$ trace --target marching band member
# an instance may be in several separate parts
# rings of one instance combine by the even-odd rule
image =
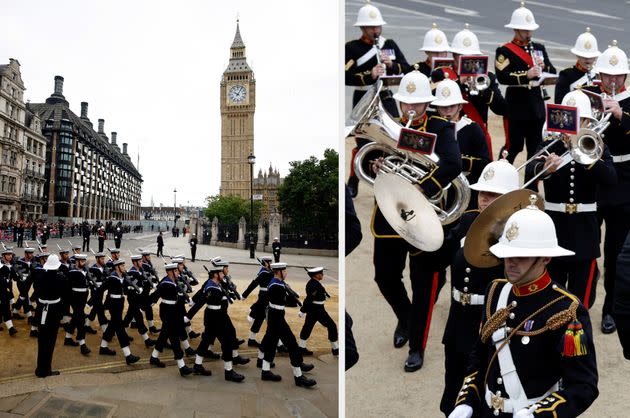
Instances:
[[[547,268],[554,280],[567,288],[572,293],[578,297],[588,310],[595,301],[597,278],[599,274],[596,260],[600,255],[600,228],[597,216],[597,207],[596,198],[599,185],[610,185],[616,183],[616,174],[610,153],[605,145],[601,158],[589,165],[579,164],[567,154],[562,158],[568,148],[561,142],[557,142],[548,149],[549,155],[529,163],[527,169],[530,173],[530,177],[544,170],[546,174],[542,176],[545,195],[545,210],[554,222],[560,246],[575,252],[574,256],[552,259]],[[594,119],[588,97],[580,89],[564,95],[563,105],[577,107],[581,128],[585,128]],[[551,139],[542,143],[538,149],[551,144]]]
[[[455,134],[460,150],[462,161],[462,169],[466,174],[467,179],[469,183],[476,183],[483,169],[490,161],[490,155],[484,134],[482,128],[463,113],[463,106],[469,103],[463,99],[459,86],[454,80],[446,79],[437,84],[435,92],[436,99],[431,104],[440,116],[450,121],[454,124]],[[472,209],[477,207],[476,191],[473,189],[468,209]]]
[[[579,35],[571,52],[575,55],[577,59],[576,63],[573,67],[567,68],[559,72],[558,78],[555,89],[555,103],[559,104],[562,103],[564,96],[571,91],[586,86],[590,86],[594,85],[595,75],[593,71],[593,66],[597,58],[601,53],[598,49],[597,39],[592,35],[590,27],[587,27],[585,32]]]
[[[478,337],[479,323],[481,322],[484,293],[489,282],[503,276],[503,264],[489,268],[478,268],[468,263],[464,257],[463,242],[471,225],[478,215],[498,197],[519,188],[519,173],[513,165],[503,159],[486,165],[477,183],[471,185],[470,188],[477,191],[478,210],[471,210],[464,213],[457,226],[450,231],[440,252],[448,257],[451,268],[451,291],[452,295],[449,312],[442,340],[445,356],[445,386],[439,409],[447,416],[453,409],[467,367],[469,355]]]
[[[543,71],[550,73],[557,72],[550,61],[545,48],[542,44],[531,41],[532,32],[540,27],[535,21],[532,12],[521,3],[521,7],[513,12],[510,23],[504,26],[514,30],[514,36],[513,40],[497,48],[495,65],[497,78],[500,84],[507,85],[505,98],[509,104],[508,111],[504,118],[504,125],[506,136],[506,142],[504,147],[508,152],[508,162],[513,163],[516,157],[526,144],[528,160],[542,141],[542,129],[545,119],[545,106],[541,88],[532,88],[531,82],[539,79]],[[535,63],[532,57],[537,58]]]
[[[422,46],[419,50],[425,52],[427,58],[423,61],[418,61],[415,65],[408,68],[410,72],[417,64],[417,70],[429,78],[433,69],[433,63],[432,61],[434,57],[441,58],[446,58],[450,50],[448,40],[444,32],[438,28],[437,24],[433,23],[431,29],[427,31],[424,37]]]
[[[409,66],[402,52],[394,40],[386,39],[382,36],[382,26],[386,24],[378,8],[370,4],[368,0],[367,4],[360,8],[354,27],[360,27],[362,34],[360,39],[347,42],[345,46],[345,86],[355,86],[352,104],[354,108],[369,86],[373,85],[381,75],[389,75],[402,74],[408,71]],[[392,115],[397,115],[395,104],[391,97],[390,90],[385,90],[385,95],[382,99],[385,106]],[[356,197],[358,190],[358,179],[351,168],[348,185],[352,197]],[[357,147],[353,149],[353,156],[368,141],[357,139]]]
[[[504,260],[506,279],[493,280],[484,297],[483,317],[480,336],[470,356],[469,366],[450,418],[471,418],[475,412],[478,417],[576,417],[585,411],[598,396],[598,374],[589,313],[575,296],[553,281],[545,267],[552,258],[574,254],[558,245],[553,222],[547,214],[536,207],[534,197],[531,205],[514,213],[507,221],[498,243],[489,248],[495,256]]]
[[[396,348],[403,347],[409,340],[409,354],[404,366],[405,371],[410,372],[418,370],[422,367],[432,311],[440,288],[445,280],[445,272],[442,266],[436,265],[436,258],[432,253],[420,252],[405,241],[394,231],[376,205],[372,221],[372,232],[375,238],[373,259],[375,270],[375,280],[381,292],[393,310],[398,320],[393,341]],[[431,93],[429,79],[418,71],[412,71],[404,76],[394,97],[398,102],[403,116],[400,120],[402,124],[407,124],[409,115],[414,114],[409,128],[437,134],[435,152],[440,158],[439,165],[418,181],[418,187],[427,196],[435,196],[456,177],[461,173],[462,163],[452,124],[446,119],[440,116],[426,114],[426,108],[435,98]],[[402,281],[402,275],[408,253],[409,257],[412,292],[412,301],[408,296]]]
[[[600,221],[606,222],[606,230],[604,240],[604,286],[606,293],[602,310],[602,333],[613,333],[616,328],[613,310],[613,299],[615,290],[617,258],[630,229],[630,165],[630,93],[625,88],[626,77],[629,71],[626,53],[616,46],[617,42],[613,40],[613,46],[605,50],[599,58],[594,69],[601,77],[601,85],[586,89],[607,95],[603,101],[604,111],[611,114],[609,127],[604,131],[604,141],[610,150],[617,175],[617,183],[613,185],[602,185],[598,195],[598,214]]]

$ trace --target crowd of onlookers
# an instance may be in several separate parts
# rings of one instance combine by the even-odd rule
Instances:
[[[81,223],[69,222],[48,222],[41,220],[35,221],[4,221],[0,222],[0,240],[6,240],[17,242],[21,239],[24,240],[35,240],[36,238],[43,242],[50,238],[58,238],[80,236],[87,234],[96,236],[101,226],[104,227],[107,234],[112,233],[119,227],[123,233],[135,232],[133,233],[143,232],[143,225],[128,225],[124,224],[120,221],[108,221],[104,223],[99,221],[92,223],[85,222]]]

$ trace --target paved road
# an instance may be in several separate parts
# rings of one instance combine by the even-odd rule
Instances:
[[[396,417],[409,416],[440,417],[439,404],[443,387],[444,359],[441,341],[450,302],[448,292],[442,291],[434,310],[427,348],[424,367],[416,373],[405,373],[402,366],[407,354],[407,347],[397,350],[393,348],[392,337],[396,320],[373,280],[374,273],[371,261],[373,249],[373,240],[368,226],[373,207],[373,191],[362,182],[359,194],[354,203],[362,224],[363,242],[346,260],[346,308],[354,320],[354,331],[360,355],[359,363],[346,374],[345,388],[347,417],[384,416]],[[417,50],[421,45],[424,34],[433,22],[437,22],[450,39],[466,23],[470,23],[481,40],[481,48],[493,56],[497,45],[510,39],[512,33],[503,26],[518,3],[513,1],[466,1],[448,0],[438,3],[422,0],[385,0],[374,4],[380,7],[387,25],[384,33],[386,37],[395,39],[411,63],[425,55]],[[545,41],[553,63],[560,69],[573,64],[575,58],[568,52],[576,37],[587,26],[591,26],[600,43],[600,51],[613,39],[618,39],[621,47],[630,52],[630,37],[623,23],[630,18],[629,1],[612,1],[588,2],[584,0],[559,0],[552,2],[527,2],[541,28],[535,32],[535,39]],[[600,377],[599,385],[600,396],[584,416],[591,417],[628,417],[627,406],[630,402],[627,379],[630,372],[630,362],[625,361],[616,335],[603,335],[599,329],[604,290],[600,279],[597,299],[591,311],[593,322]],[[359,30],[351,26],[355,20],[357,11],[364,2],[350,1],[346,3],[346,37],[356,38]],[[490,114],[489,123],[494,145],[494,156],[503,141],[500,117]],[[608,5],[600,9],[610,11],[601,16],[594,13],[594,5]],[[346,87],[346,111],[349,111],[351,89]],[[350,155],[352,144],[346,143],[345,155]],[[517,160],[517,164],[523,160],[522,152]],[[408,277],[408,269],[403,276]]]

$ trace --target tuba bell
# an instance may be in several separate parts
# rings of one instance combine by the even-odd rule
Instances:
[[[360,179],[373,186],[376,178],[371,172],[368,157],[376,152],[385,154],[384,161],[380,169],[380,173],[392,173],[402,178],[413,185],[438,165],[439,157],[434,153],[430,155],[425,155],[404,150],[396,147],[403,127],[384,109],[379,93],[384,89],[382,80],[378,80],[369,89],[353,110],[346,124],[347,139],[352,138],[366,139],[371,141],[358,151],[353,161],[355,172]],[[461,174],[435,196],[427,198],[442,224],[447,225],[459,218],[465,210],[470,200],[470,191],[467,179]]]

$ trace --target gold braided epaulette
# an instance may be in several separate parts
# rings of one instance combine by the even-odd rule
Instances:
[[[575,301],[572,301],[570,306],[566,309],[559,312],[553,315],[546,321],[546,325],[549,329],[554,330],[559,329],[564,326],[568,323],[577,320],[577,310],[579,303]]]

